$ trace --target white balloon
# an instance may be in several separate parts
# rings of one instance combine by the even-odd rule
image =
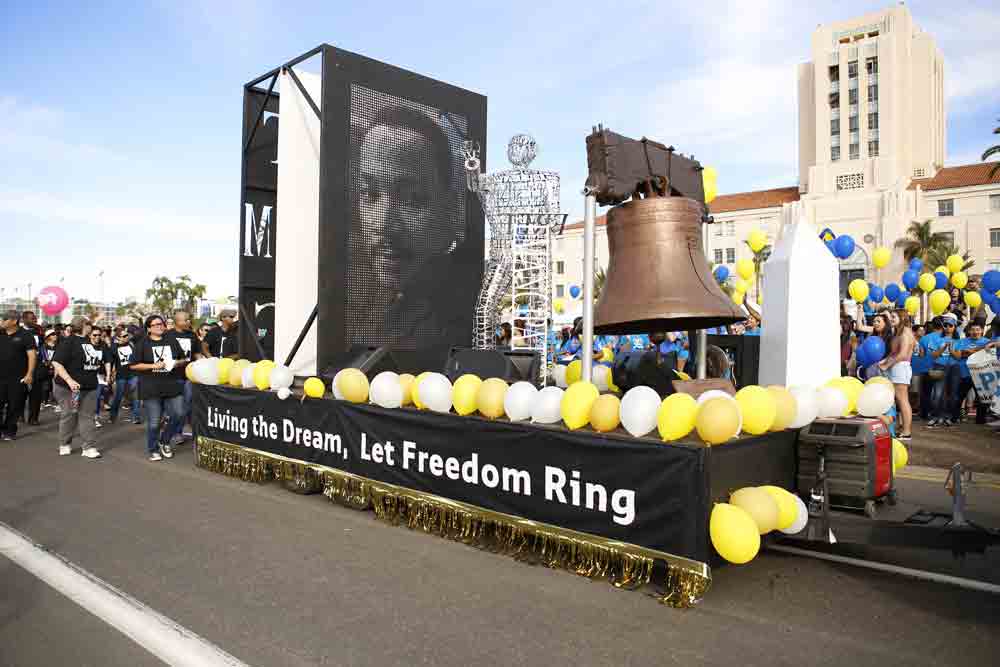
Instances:
[[[294,380],[294,374],[292,370],[286,366],[279,364],[272,368],[270,376],[270,385],[271,389],[277,390],[290,387]]]
[[[201,364],[193,371],[195,375],[197,382],[201,384],[211,385],[215,385],[219,384],[218,371],[218,367],[219,359],[214,357],[199,360],[196,364]]]
[[[597,387],[600,392],[605,392],[609,391],[610,367],[594,363],[591,374],[591,382]]]
[[[795,417],[789,426],[791,428],[799,429],[808,425],[814,421],[818,414],[818,407],[817,394],[814,387],[806,385],[797,385],[789,388],[789,392],[792,394],[796,401],[797,408]]]
[[[391,371],[384,371],[375,376],[370,384],[369,397],[371,402],[385,408],[400,408],[403,396],[398,374]]]
[[[334,398],[338,400],[345,400],[343,395],[340,390],[338,381],[340,376],[346,369],[342,369],[335,375],[332,383],[331,384],[331,388]]]
[[[533,422],[544,424],[552,424],[561,421],[561,404],[564,393],[564,388],[550,386],[544,388],[537,394],[531,417]]]
[[[818,417],[840,417],[845,413],[849,404],[847,398],[841,390],[831,387],[821,387],[817,391]]]
[[[255,364],[251,364],[242,370],[242,375],[241,380],[243,388],[254,388],[255,384],[253,379],[253,375]]]
[[[857,401],[857,410],[858,414],[868,417],[878,417],[884,415],[887,410],[893,405],[895,397],[893,389],[883,383],[873,383],[865,386],[862,390]]]
[[[566,379],[567,365],[557,364],[553,367],[552,376],[556,384],[556,386],[564,389],[568,387]]]
[[[629,433],[635,437],[642,437],[649,433],[657,427],[657,414],[661,401],[659,394],[649,386],[637,386],[626,392],[621,402],[620,411],[621,423]]]
[[[282,387],[277,390],[277,397],[281,400],[285,400],[291,396],[291,390],[287,387]]]
[[[511,421],[522,421],[531,417],[539,392],[533,384],[525,381],[521,381],[513,384],[506,393],[504,399],[504,409],[507,416]]]
[[[796,501],[798,509],[798,513],[796,518],[792,525],[779,531],[782,533],[792,535],[799,533],[805,528],[809,518],[808,511],[806,505],[798,495],[793,493],[792,495]]]
[[[739,415],[739,423],[734,437],[742,432],[743,419],[742,412],[739,408],[739,406],[734,397],[730,394],[721,390],[714,389],[703,392],[696,401],[696,404],[699,408],[703,403],[716,398],[723,398],[737,403],[737,411]]]
[[[452,384],[448,378],[440,373],[431,373],[422,380],[418,387],[419,396],[422,403],[434,412],[447,413],[452,409]]]

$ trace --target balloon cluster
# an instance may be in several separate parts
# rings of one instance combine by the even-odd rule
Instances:
[[[931,271],[924,271],[924,262],[918,258],[913,258],[901,276],[902,289],[897,283],[888,283],[884,289],[875,284],[856,279],[851,282],[848,289],[850,296],[859,303],[869,301],[876,305],[884,303],[906,309],[911,316],[916,315],[920,307],[920,298],[912,292],[926,293],[932,313],[936,316],[947,310],[951,302],[951,296],[948,291],[949,285],[964,291],[969,284],[969,276],[962,270],[966,260],[956,253],[948,257],[945,263]],[[984,276],[982,292],[965,291],[963,299],[970,308],[977,308],[984,302],[995,312],[1000,312],[1000,301],[997,294],[1000,289],[1000,272],[988,270],[989,280]],[[880,246],[873,252],[873,264],[880,269],[887,266],[891,258],[891,250]],[[845,237],[838,237],[834,243]]]
[[[729,503],[716,503],[711,513],[709,531],[713,547],[729,563],[744,564],[752,560],[759,552],[761,536],[775,530],[788,534],[797,534],[805,528],[808,520],[808,510],[799,496],[777,486],[744,487],[731,494]]]

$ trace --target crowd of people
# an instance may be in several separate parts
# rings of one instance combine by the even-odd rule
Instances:
[[[128,422],[145,425],[148,460],[157,461],[173,457],[173,447],[190,438],[192,384],[186,379],[184,366],[201,357],[236,357],[238,349],[238,324],[235,310],[222,310],[217,323],[204,323],[195,329],[189,312],[176,309],[171,319],[155,313],[139,324],[104,326],[78,315],[67,324],[40,324],[34,311],[0,313],[0,440],[11,441],[17,437],[20,424],[37,427],[42,409],[50,409],[59,416],[58,454],[71,455],[76,440],[84,457],[93,459],[102,456],[97,446],[97,429],[119,422],[122,411],[129,411]]]

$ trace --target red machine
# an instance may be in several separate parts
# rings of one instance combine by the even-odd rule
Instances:
[[[822,418],[815,421],[801,431],[798,443],[798,463],[797,484],[800,495],[818,500],[817,495],[830,506],[865,510],[867,514],[873,513],[877,501],[887,499],[894,505],[895,496],[892,460],[892,439],[887,427],[881,420],[862,418]]]

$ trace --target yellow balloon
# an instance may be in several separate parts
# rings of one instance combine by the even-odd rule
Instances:
[[[790,492],[783,488],[775,486],[766,485],[766,486],[759,487],[768,493],[777,504],[779,512],[776,529],[783,530],[791,526],[797,518],[799,509],[794,497]]]
[[[565,309],[565,302],[563,298],[558,298],[554,300],[553,305],[554,311],[557,313],[562,313]]]
[[[411,399],[413,403],[417,408],[422,410],[426,409],[426,405],[420,400],[418,388],[421,381],[432,373],[430,371],[426,371],[419,374],[410,385],[411,389]]]
[[[961,271],[953,272],[950,279],[951,284],[955,287],[960,289],[964,289],[968,283],[968,277],[966,273]]]
[[[269,368],[272,368],[277,364],[272,360],[265,359],[258,362],[258,365],[262,365]]]
[[[760,535],[753,519],[747,512],[740,508],[727,503],[717,503],[713,508],[710,518],[710,535],[713,546],[722,558],[733,564],[744,564],[752,560],[758,553],[760,546]]]
[[[785,387],[779,386],[769,386],[768,389],[775,403],[776,410],[775,414],[775,418],[769,430],[773,432],[781,431],[787,429],[794,419],[797,413],[797,402],[794,396]]]
[[[566,380],[567,386],[571,385],[581,380],[582,372],[582,361],[578,359],[573,361],[567,366],[566,375]]]
[[[247,367],[251,365],[251,361],[248,359],[242,358],[235,361],[235,365],[243,368]]]
[[[849,285],[849,294],[855,301],[861,303],[868,297],[869,289],[867,282],[862,279],[853,279]]]
[[[185,367],[185,376],[187,380],[193,383],[197,383],[196,379],[193,374],[193,370],[194,364],[189,362]]]
[[[937,267],[934,271],[934,273],[943,273],[946,277],[950,277],[951,271],[946,265],[942,265]]]
[[[888,265],[891,259],[891,250],[886,247],[879,247],[874,250],[873,255],[873,262],[876,268],[883,268]]]
[[[607,432],[612,431],[617,428],[620,422],[620,399],[612,394],[605,394],[600,396],[594,401],[590,411],[590,423],[594,430],[601,432]]]
[[[951,302],[951,298],[947,291],[943,289],[938,289],[931,292],[929,299],[929,304],[934,315],[938,315],[942,313],[947,309]]]
[[[603,347],[602,352],[601,361],[606,362],[610,362],[614,360],[614,355],[610,347]]]
[[[973,291],[969,291],[964,294],[964,302],[971,308],[978,308],[982,303],[982,299],[979,293]]]
[[[229,381],[229,375],[231,370],[235,364],[235,360],[228,358],[220,358],[217,366],[218,374],[218,382],[223,385]]]
[[[235,363],[230,370],[228,380],[228,385],[235,387],[242,387],[242,377],[243,367]],[[187,375],[187,368],[193,365],[189,363],[185,368],[185,372]]]
[[[326,389],[323,380],[317,377],[311,377],[304,381],[303,387],[305,395],[312,398],[321,398],[325,395]]]
[[[343,397],[347,400],[353,403],[363,403],[368,400],[369,390],[369,382],[366,376],[361,370],[354,368],[349,368],[342,371],[337,379],[337,387]]]
[[[415,382],[415,377],[411,374],[405,373],[399,375],[399,380],[402,391],[402,401],[401,406],[409,405],[413,403],[413,397],[412,393]]]
[[[759,435],[768,431],[774,423],[776,412],[776,405],[773,397],[765,388],[754,385],[744,387],[737,392],[735,397],[743,418],[743,431],[752,435]]]
[[[254,366],[253,377],[254,385],[260,390],[267,390],[270,386],[270,375],[274,365],[269,365],[263,361],[262,361]]]
[[[766,233],[756,228],[755,230],[751,231],[748,237],[747,242],[752,251],[756,253],[761,251],[767,245],[767,237]]]
[[[732,295],[732,301],[737,305],[742,305],[744,301],[745,297],[745,293],[740,291],[735,291]]]
[[[477,397],[482,381],[479,377],[473,374],[465,374],[457,379],[453,385],[452,396],[452,402],[457,414],[464,416],[471,414],[477,410]]]
[[[923,273],[918,280],[918,285],[921,290],[925,292],[930,292],[935,288],[936,280],[932,273]]]
[[[906,466],[908,462],[908,451],[901,441],[893,439],[892,446],[893,470],[894,474]]]
[[[733,281],[733,286],[735,291],[745,293],[749,288],[749,283],[744,278],[738,277]]]
[[[947,258],[946,263],[947,269],[953,273],[961,272],[965,263],[964,259],[959,254],[952,254]]]
[[[912,316],[916,315],[918,313],[920,306],[920,298],[915,296],[911,296],[906,298],[904,302],[904,306],[907,312]]]
[[[752,260],[745,258],[737,261],[736,268],[738,275],[745,280],[749,280],[753,277],[755,272],[754,268],[754,264]]]
[[[561,415],[567,427],[572,430],[583,427],[589,422],[591,408],[599,396],[599,391],[595,385],[588,381],[582,380],[569,386],[563,396],[561,403]]]
[[[844,377],[837,377],[827,382],[825,386],[834,388],[840,391],[845,396],[847,403],[844,414],[846,416],[856,411],[857,400],[864,386],[858,378]]]
[[[779,517],[779,508],[777,503],[769,493],[763,489],[756,487],[745,487],[734,492],[730,498],[730,504],[741,508],[751,516],[757,526],[760,536],[777,529]]]
[[[717,196],[717,171],[712,167],[706,167],[702,170],[704,197],[705,195],[705,203],[708,204],[712,202]]]
[[[504,407],[504,400],[508,385],[503,379],[497,378],[490,378],[482,382],[477,393],[477,406],[480,414],[491,419],[499,418],[505,414]]]
[[[658,431],[663,441],[674,441],[685,437],[694,429],[698,412],[698,407],[694,398],[688,394],[676,393],[665,398],[658,409],[657,418]]]
[[[695,424],[698,435],[706,443],[712,445],[721,444],[738,435],[740,416],[739,408],[735,401],[721,397],[708,400],[702,404],[698,410]]]
[[[893,383],[887,378],[883,376],[875,376],[868,379],[865,383],[865,385],[878,384],[884,384],[889,387],[893,387]]]

